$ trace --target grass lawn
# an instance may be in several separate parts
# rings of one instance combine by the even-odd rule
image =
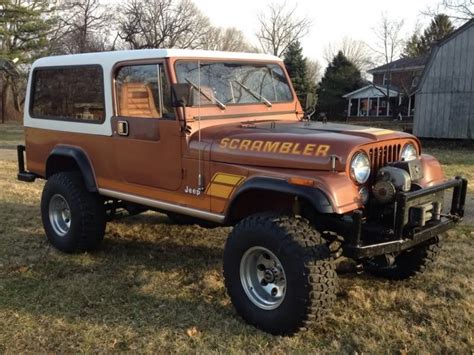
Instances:
[[[15,148],[17,144],[21,143],[23,139],[23,127],[19,125],[5,124],[0,124],[0,149],[6,149]]]
[[[474,297],[473,293],[474,257],[474,226],[462,226],[445,236],[443,250],[436,268],[415,279],[402,282],[390,282],[365,275],[339,274],[340,289],[333,311],[325,322],[294,337],[274,337],[247,325],[236,314],[225,292],[222,277],[222,250],[229,228],[205,229],[195,226],[186,227],[173,225],[164,215],[149,213],[108,224],[106,238],[101,249],[93,254],[66,255],[53,250],[45,240],[39,213],[39,203],[43,182],[29,184],[16,181],[16,162],[2,160],[0,155],[0,353],[39,352],[99,352],[122,351],[159,352],[258,352],[385,353],[389,352],[414,353],[471,353],[474,348]],[[435,152],[442,160],[450,175],[467,170],[472,174],[474,163],[472,155],[456,161],[457,153]],[[19,140],[7,132],[6,139],[0,139],[0,145]],[[0,138],[5,132],[0,125]]]

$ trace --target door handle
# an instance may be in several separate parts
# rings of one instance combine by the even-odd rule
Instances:
[[[125,121],[121,120],[117,122],[117,134],[121,136],[128,136],[129,134],[129,126],[127,121]]]

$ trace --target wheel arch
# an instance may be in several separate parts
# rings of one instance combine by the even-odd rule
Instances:
[[[81,174],[88,191],[93,192],[98,192],[94,171],[92,165],[85,152],[81,148],[68,146],[57,146],[52,150],[47,159],[45,172],[47,180],[53,174],[64,171],[73,171],[78,170]]]
[[[277,208],[286,205],[294,203],[295,198],[305,203],[317,212],[323,214],[329,214],[334,213],[334,209],[325,193],[319,189],[311,187],[294,185],[282,179],[262,177],[256,177],[248,180],[237,190],[228,206],[226,213],[226,224],[232,224],[245,217],[253,213],[265,212],[257,209],[264,207]],[[268,201],[269,197],[273,201]],[[249,208],[249,203],[253,207]]]

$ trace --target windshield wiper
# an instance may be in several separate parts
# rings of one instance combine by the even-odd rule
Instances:
[[[220,101],[215,97],[210,97],[212,96],[206,93],[202,90],[195,84],[190,80],[186,78],[185,80],[195,89],[200,92],[200,94],[204,96],[205,98],[211,102],[215,101],[216,105],[222,109],[226,109],[226,105]]]
[[[267,99],[263,96],[255,92],[251,89],[246,86],[240,82],[236,80],[233,81],[235,82],[249,93],[255,98],[258,100],[259,100],[269,107],[272,107],[272,103]]]

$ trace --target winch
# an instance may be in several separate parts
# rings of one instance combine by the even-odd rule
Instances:
[[[412,181],[409,173],[402,169],[395,167],[391,166],[387,166],[380,169],[377,174],[375,183],[372,190],[374,196],[377,201],[382,204],[386,204],[394,201],[397,190],[398,191],[408,192],[411,188],[411,183]]]

